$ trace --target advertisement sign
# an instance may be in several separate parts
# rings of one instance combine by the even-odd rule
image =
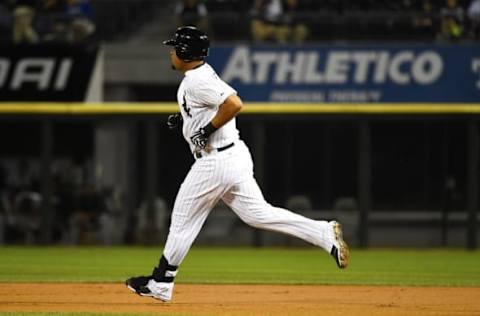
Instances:
[[[24,45],[0,47],[0,101],[30,101],[34,102],[57,101],[73,101],[80,102],[84,101],[92,76],[97,57],[98,49],[91,49],[87,50],[81,47],[76,47],[69,45],[52,44],[48,45]]]
[[[212,47],[208,61],[217,71],[222,78],[234,87],[245,101],[294,102],[439,102],[480,102],[480,45],[407,45],[394,44],[369,46],[357,45],[303,46],[251,46],[245,45]]]

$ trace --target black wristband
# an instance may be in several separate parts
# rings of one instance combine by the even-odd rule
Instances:
[[[211,122],[209,123],[205,126],[203,127],[204,135],[209,136],[217,130],[217,128],[213,126]]]

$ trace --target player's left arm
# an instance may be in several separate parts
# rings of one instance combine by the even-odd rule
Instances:
[[[232,94],[226,98],[224,102],[220,105],[218,110],[216,114],[210,122],[205,126],[201,128],[196,132],[192,135],[191,140],[198,148],[203,149],[206,147],[208,140],[209,136],[232,119],[238,114],[242,108],[243,104],[240,98],[236,94]]]

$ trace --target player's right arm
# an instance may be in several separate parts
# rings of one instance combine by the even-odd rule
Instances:
[[[223,104],[220,105],[216,115],[215,115],[211,121],[211,124],[217,129],[221,127],[227,123],[237,115],[241,111],[243,104],[240,98],[236,94],[232,94],[225,100]]]
[[[205,126],[201,128],[196,132],[192,135],[191,140],[194,145],[201,149],[205,148],[207,144],[209,136],[236,116],[241,109],[243,104],[240,98],[235,94],[231,94],[219,107],[218,111],[211,121]]]

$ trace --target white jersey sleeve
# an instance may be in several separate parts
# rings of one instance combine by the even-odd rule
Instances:
[[[224,103],[225,100],[231,95],[237,92],[227,84],[221,80],[215,80],[213,81],[209,81],[201,82],[192,92],[196,100],[200,103],[206,106],[215,108]]]

